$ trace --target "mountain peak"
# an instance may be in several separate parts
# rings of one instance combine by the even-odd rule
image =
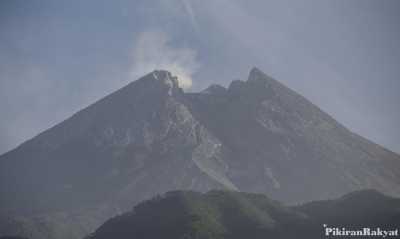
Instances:
[[[154,70],[154,71],[146,75],[138,80],[141,84],[151,87],[151,88],[160,87],[168,92],[168,95],[172,95],[177,92],[181,92],[182,90],[179,86],[178,78],[177,77],[172,75],[169,71],[163,70]]]
[[[250,72],[249,75],[248,80],[246,81],[251,82],[256,82],[261,80],[264,81],[273,81],[273,78],[269,76],[260,70],[256,67],[253,67]]]
[[[172,75],[169,71],[163,70],[156,70],[149,74],[152,74],[153,78],[166,84],[170,85],[174,87],[179,87],[179,85],[177,77]]]

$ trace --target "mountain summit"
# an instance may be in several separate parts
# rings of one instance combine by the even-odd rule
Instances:
[[[233,81],[227,89],[216,84],[199,93],[185,93],[179,86],[177,79],[166,71],[155,71],[111,94],[77,113],[68,119],[0,157],[0,214],[12,218],[23,215],[53,215],[60,212],[69,214],[82,209],[95,211],[91,225],[85,222],[91,217],[75,219],[82,222],[84,235],[110,216],[152,196],[172,190],[191,190],[204,192],[213,189],[224,189],[268,194],[272,198],[291,203],[335,197],[354,190],[373,188],[391,195],[400,195],[400,156],[351,132],[306,99],[254,67],[246,81]],[[2,227],[0,217],[0,236]]]

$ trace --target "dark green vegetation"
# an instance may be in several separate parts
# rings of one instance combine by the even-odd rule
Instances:
[[[301,206],[287,207],[260,194],[254,194],[223,191],[212,191],[205,194],[188,191],[174,191],[144,202],[136,206],[132,211],[113,218],[109,220],[87,239],[132,239],[136,238],[145,239],[161,238],[166,239],[212,239],[225,238],[236,239],[249,238],[299,238],[324,238],[324,232],[323,223],[333,227],[345,227],[349,229],[359,229],[364,227],[379,228],[390,230],[400,228],[400,200],[386,196],[375,191],[360,191],[352,193],[335,200],[312,202]]]

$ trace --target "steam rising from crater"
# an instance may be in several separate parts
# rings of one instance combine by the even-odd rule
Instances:
[[[147,31],[140,34],[138,37],[134,47],[134,59],[131,74],[135,79],[152,71],[157,69],[170,71],[173,75],[178,77],[179,86],[184,89],[188,89],[193,85],[192,75],[196,72],[199,67],[196,57],[196,51],[189,48],[177,48],[170,45],[170,38],[165,33],[158,31]]]

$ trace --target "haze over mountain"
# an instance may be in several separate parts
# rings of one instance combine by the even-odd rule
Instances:
[[[139,204],[133,210],[109,220],[86,239],[106,239],[113,238],[118,239],[139,238],[148,239],[163,238],[167,239],[188,238],[214,239],[219,238],[277,238],[281,239],[302,238],[308,239],[312,238],[319,239],[326,237],[326,228],[338,228],[348,230],[358,231],[364,228],[370,228],[371,233],[379,228],[388,232],[387,237],[398,237],[400,222],[400,200],[383,195],[375,191],[361,191],[352,193],[335,200],[314,202],[294,207],[288,207],[270,199],[264,195],[222,191],[212,191],[206,194],[194,192],[176,191]],[[333,232],[328,230],[332,237]]]
[[[391,195],[400,195],[400,156],[351,132],[306,99],[254,67],[246,81],[233,81],[227,89],[216,84],[198,93],[185,93],[179,86],[178,79],[166,71],[155,71],[130,84],[77,113],[70,118],[26,142],[0,157],[0,214],[4,215],[0,223],[0,235],[19,230],[21,235],[36,238],[62,238],[60,231],[69,233],[65,238],[78,238],[90,232],[112,215],[126,210],[141,201],[171,190],[190,190],[203,192],[213,189],[224,189],[268,194],[272,198],[291,203],[331,198],[359,189],[372,188]],[[39,220],[47,227],[39,232],[32,232]]]

